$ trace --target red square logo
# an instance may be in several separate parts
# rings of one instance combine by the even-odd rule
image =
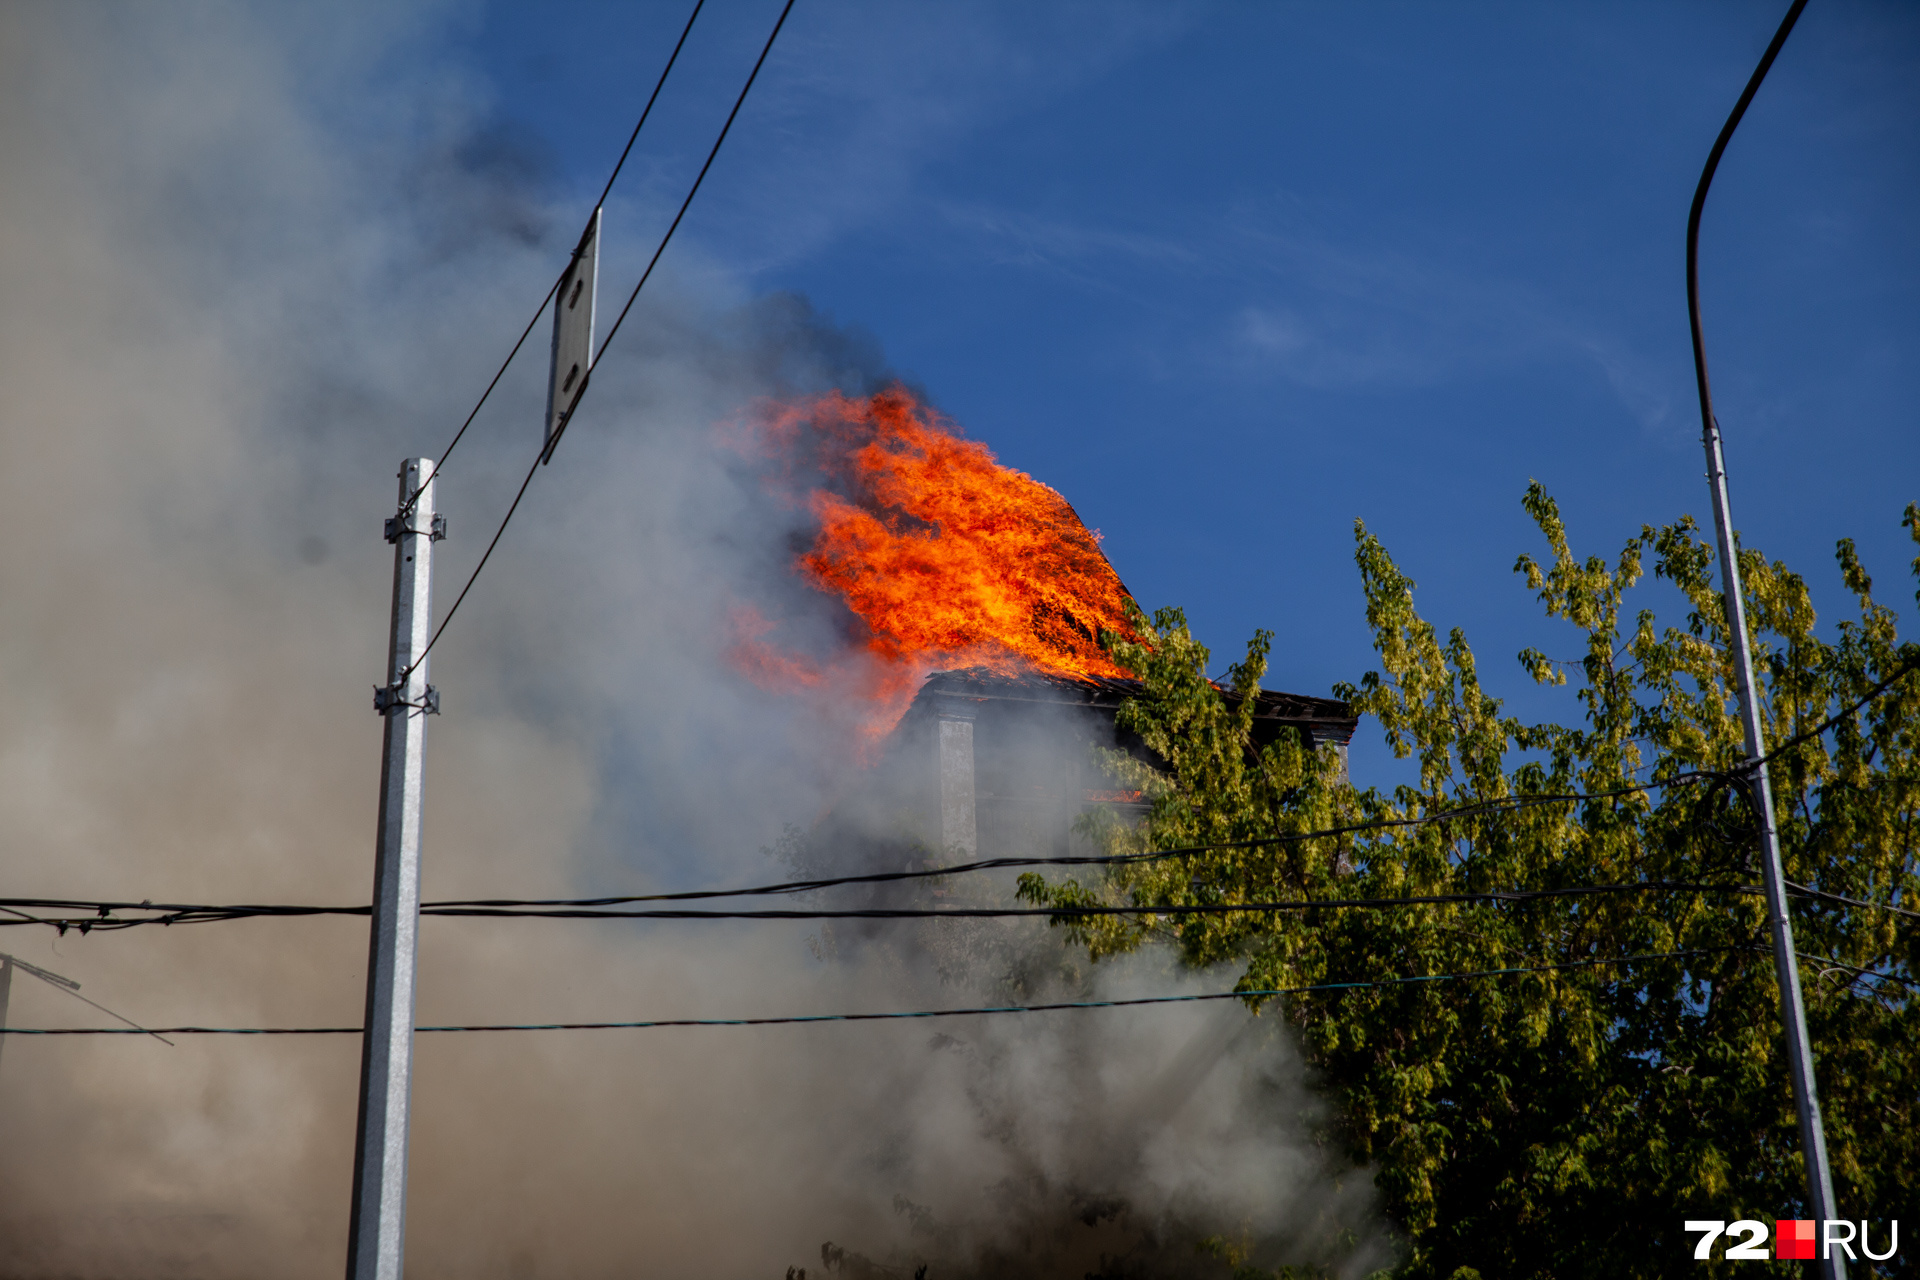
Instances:
[[[1814,1259],[1816,1255],[1816,1224],[1814,1220],[1776,1220],[1776,1259]]]

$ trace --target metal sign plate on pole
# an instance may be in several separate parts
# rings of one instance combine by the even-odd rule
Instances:
[[[551,362],[542,461],[549,461],[558,438],[562,434],[590,374],[592,365],[601,210],[595,207],[555,296]]]
[[[404,461],[399,483],[400,514],[388,521],[387,538],[396,545],[387,684],[375,690],[375,708],[385,719],[367,995],[347,1270],[348,1280],[400,1280],[403,1257],[408,1122],[420,884],[422,773],[426,717],[438,710],[437,694],[429,684],[425,651],[431,636],[432,550],[444,527],[435,510],[434,460],[417,458]]]

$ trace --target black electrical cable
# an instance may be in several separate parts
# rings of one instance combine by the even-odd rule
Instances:
[[[1737,772],[1697,770],[1609,791],[1506,797],[1408,819],[1382,819],[1278,836],[1199,845],[1134,854],[994,859],[937,868],[812,879],[749,888],[583,899],[507,899],[431,904],[425,906],[597,906],[633,902],[690,900],[795,893],[854,884],[869,884],[936,878],[986,870],[1041,866],[1110,865],[1158,861],[1212,851],[1291,843],[1374,830],[1411,827],[1553,803],[1584,803],[1705,781],[1730,781],[1825,733],[1885,693],[1904,676],[1920,668],[1920,657],[1910,658],[1849,707],[1812,728],[1782,742],[1763,756],[1736,765]],[[1801,895],[1831,898],[1851,905],[1911,915],[1917,914],[1896,906],[1833,895],[1804,886],[1792,886]],[[30,905],[42,905],[40,900],[0,899]],[[59,902],[45,904],[91,907],[96,904]],[[457,609],[466,594],[464,587],[453,608]],[[1753,798],[1743,789],[1738,793],[1751,804]],[[522,495],[531,476],[521,486]]]
[[[656,898],[622,899],[485,900],[423,903],[420,915],[460,918],[723,920],[895,919],[1073,917],[1303,912],[1324,909],[1374,909],[1476,902],[1524,902],[1542,899],[1645,892],[1760,893],[1760,886],[1702,881],[1641,881],[1544,889],[1511,889],[1414,896],[1147,905],[1092,905],[1019,908],[984,907],[723,911],[684,909],[625,909],[595,904],[660,900]],[[370,907],[285,904],[159,904],[32,898],[0,899],[0,911],[10,903],[50,909],[86,910],[97,914],[83,917],[37,917],[18,912],[19,919],[0,921],[0,927],[38,923],[64,932],[111,932],[139,926],[206,923],[261,918],[351,917],[369,915]],[[1920,919],[1920,912],[1893,904],[1859,899],[1789,883],[1789,894]],[[750,891],[721,891],[712,894],[660,895],[667,898],[722,897]],[[141,909],[154,914],[136,917],[110,914]]]
[[[1826,900],[1856,907],[1881,910],[1906,917],[1920,919],[1920,912],[1907,908],[1887,903],[1879,903],[1821,890],[1790,881],[1783,881],[1791,893],[1801,896]]]
[[[1168,860],[1213,851],[1282,845],[1360,832],[1423,825],[1544,804],[1613,798],[1673,785],[1684,785],[1715,775],[1694,773],[1606,792],[1548,794],[1503,798],[1407,819],[1380,819],[1297,833],[1128,854],[998,858],[925,869],[871,873],[785,882],[750,888],[607,897],[591,899],[488,899],[426,904],[442,906],[604,906],[643,902],[678,901],[798,893],[848,885],[871,884],[938,878],[990,870],[1045,866],[1111,866]]]
[[[1676,786],[1738,780],[1734,772],[1695,770],[1622,788],[1596,792],[1553,793],[1505,797],[1404,819],[1379,819],[1308,831],[1239,841],[1218,842],[1132,854],[997,858],[941,867],[798,880],[746,888],[590,898],[455,900],[422,904],[426,907],[586,907],[801,893],[835,887],[941,878],[983,871],[1044,866],[1109,866],[1168,860],[1207,852],[1287,844],[1369,831],[1420,826],[1547,804],[1592,802]],[[1764,761],[1830,728],[1889,690],[1899,677],[1920,664],[1917,658],[1894,673],[1844,712],[1808,732],[1780,744]],[[97,904],[1,898],[26,905],[92,906]],[[1845,898],[1852,905],[1903,912],[1903,908]],[[1806,895],[1827,896],[1804,886],[1794,886]]]
[[[1038,866],[1113,865],[1164,860],[1218,850],[1270,846],[1378,829],[1415,827],[1548,803],[1586,803],[1678,785],[1734,779],[1735,774],[1701,770],[1607,791],[1506,797],[1404,819],[1381,819],[1306,832],[1129,854],[990,859],[944,867],[810,879],[747,888],[568,899],[479,899],[422,903],[422,914],[525,916],[531,918],[845,918],[862,913],[656,913],[537,910],[610,907],[625,904],[793,894],[841,886],[943,878],[980,871]],[[14,916],[0,925],[41,924],[60,930],[113,930],[148,924],[198,923],[246,918],[367,915],[371,908],[268,904],[223,905],[14,897],[0,899],[0,912]],[[1581,886],[1555,891],[1494,891],[1497,896],[1640,891],[1658,887],[1699,891],[1753,892],[1753,887],[1687,882],[1643,882],[1608,886]],[[1303,910],[1318,906],[1408,905],[1413,899],[1373,899],[1271,904],[1208,904],[1207,911]],[[1776,753],[1830,728],[1888,690],[1915,665],[1909,661],[1846,711],[1775,749]],[[1894,904],[1858,899],[1788,882],[1789,893],[1912,917],[1920,913]],[[1068,915],[1073,909],[1038,908],[1022,910],[982,909],[971,914]],[[47,918],[20,908],[85,910],[94,914],[85,918]],[[1106,914],[1170,913],[1167,908],[1102,908]],[[960,913],[949,910],[928,912],[888,911],[882,919]],[[143,911],[151,914],[133,918],[111,916],[113,911]]]
[[[452,906],[422,909],[422,914],[467,918],[713,920],[955,919],[1044,918],[1055,920],[1123,916],[1184,916],[1293,913],[1321,910],[1376,909],[1479,903],[1521,903],[1548,899],[1651,892],[1723,892],[1758,895],[1760,886],[1671,881],[1646,881],[1624,884],[1580,886],[1534,890],[1498,890],[1407,896],[1143,905],[1084,904],[1035,907],[864,908],[831,910],[772,909],[733,911],[678,908],[512,908]]]
[[[551,460],[552,454],[591,382],[593,371],[652,273],[710,169],[795,2],[788,0],[686,197],[615,322],[607,334],[558,423],[552,438],[544,443],[480,560],[463,586],[455,602],[437,626],[425,647],[395,683],[402,685],[425,660],[473,586],[514,515],[540,465]]]
[[[792,9],[795,0],[787,0],[735,103],[683,202],[613,324],[608,330],[564,413],[556,425],[553,437],[544,447],[543,461],[549,461],[590,383],[594,369],[614,338],[657,265],[703,183]]]
[[[1323,983],[1284,988],[1269,988],[1183,995],[930,1010],[727,1019],[667,1019],[639,1021],[518,1024],[417,1025],[415,1033],[489,1032],[758,1026],[938,1018],[1146,1006],[1209,1001],[1258,999],[1278,996],[1369,989],[1635,963],[1646,960],[1675,959],[1743,948],[1706,948],[1432,975]],[[363,1027],[228,1028],[191,1026],[160,1029],[168,1034],[243,1035],[311,1035],[364,1034]],[[3,1034],[51,1036],[137,1034],[117,1028],[6,1028],[0,1028]]]
[[[1847,708],[1816,726],[1781,742],[1766,754],[1739,766],[1744,771],[1748,771],[1772,761],[1791,749],[1826,733],[1887,692],[1900,679],[1920,667],[1920,654],[1899,663],[1893,673],[1880,682],[1864,696]]]
[[[396,688],[403,686],[424,661],[470,591],[493,553],[529,487],[541,461],[541,454],[536,453],[534,460],[500,523],[477,564],[462,587],[454,602],[435,629],[428,643],[415,660],[394,683]]]
[[[1063,865],[1113,865],[1165,860],[1212,851],[1294,843],[1360,831],[1419,826],[1546,803],[1581,802],[1611,798],[1723,776],[1709,773],[1693,773],[1604,792],[1551,794],[1503,798],[1406,819],[1381,819],[1306,832],[1121,855],[998,858],[944,867],[820,878],[738,889],[563,899],[489,899],[423,902],[421,911],[432,915],[453,908],[584,907],[799,893],[841,886],[942,878],[986,870]],[[39,923],[61,928],[108,929],[148,923],[189,923],[260,916],[365,915],[371,908],[248,904],[220,905],[14,897],[0,899],[0,908],[22,918],[1,923]],[[19,911],[19,907],[85,909],[99,917],[80,920],[49,920]],[[110,911],[142,910],[157,913],[148,918],[108,919]]]
[[[694,7],[647,102],[600,195],[595,204],[595,209],[602,206],[624,166],[665,84],[704,5],[704,0],[696,0]]]
[[[493,392],[538,322],[566,274],[564,270],[550,287],[510,351],[449,443],[436,459],[434,473],[436,478],[444,468],[446,462]],[[636,142],[704,4],[704,0],[697,0],[694,8],[647,101],[643,110],[594,207],[598,208],[603,205]],[[401,504],[398,514],[403,519],[410,514],[424,489],[417,489]]]
[[[1094,904],[1035,907],[989,907],[724,910],[553,906],[480,906],[455,903],[422,904],[421,916],[506,919],[763,920],[1048,918],[1056,920],[1116,916],[1171,916],[1286,913],[1325,910],[1382,909],[1472,903],[1521,903],[1547,899],[1655,892],[1760,894],[1759,886],[1695,881],[1643,881],[1528,890],[1494,890],[1422,895],[1147,905]],[[100,916],[32,921],[67,931],[116,931],[139,926],[209,923],[244,919],[368,916],[368,906],[252,905],[100,904],[12,898],[32,905],[98,909]],[[109,916],[107,911],[143,908],[156,914],[143,917]],[[2,927],[28,921],[4,921]]]
[[[746,888],[590,898],[449,900],[423,903],[423,910],[458,907],[583,907],[798,893],[843,886],[941,878],[988,870],[1043,866],[1114,865],[1158,861],[1213,851],[1287,844],[1363,831],[1420,826],[1548,803],[1588,802],[1729,776],[1700,772],[1603,792],[1559,793],[1502,798],[1404,819],[1381,819],[1283,835],[1204,844],[1132,854],[997,858],[942,867],[809,879]],[[124,924],[192,922],[187,917],[240,918],[244,915],[367,914],[368,907],[317,907],[293,905],[215,905],[16,897],[0,899],[0,910],[20,916],[23,923],[107,928]],[[59,921],[28,915],[17,907],[82,909],[94,912],[102,919]],[[108,920],[103,917],[116,910],[145,910],[161,914],[152,920]]]
[[[435,462],[431,478],[437,479],[447,457],[451,454],[488,400],[554,296],[564,276],[564,271],[552,284],[518,339],[495,373],[479,399],[448,445]],[[400,505],[397,515],[402,521],[411,513],[425,489],[424,484],[409,495]]]
[[[1855,975],[1848,985],[1863,977],[1893,983],[1908,989],[1920,990],[1920,982],[1895,974],[1887,973],[1854,965],[1826,956],[1796,951],[1795,955],[1800,959],[1829,968],[1845,970]],[[1758,953],[1771,955],[1770,949],[1754,948]]]

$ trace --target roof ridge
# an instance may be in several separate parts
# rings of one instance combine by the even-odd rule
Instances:
[[[1146,688],[1138,679],[1101,676],[1081,676],[1035,670],[1013,675],[982,665],[929,672],[914,700],[917,705],[928,693],[937,696],[962,692],[952,686],[1038,692],[1041,688],[1076,689],[1094,697],[1100,693],[1130,695]],[[1347,703],[1338,699],[1262,688],[1256,695],[1256,705],[1278,712],[1289,703],[1296,714],[1273,717],[1291,720],[1358,720]],[[1231,698],[1232,691],[1217,685]]]

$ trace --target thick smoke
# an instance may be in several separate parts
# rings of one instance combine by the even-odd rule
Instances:
[[[382,6],[316,20],[260,11],[50,5],[0,13],[0,868],[9,893],[158,900],[362,902],[369,891],[390,550],[378,536],[401,457],[441,447],[573,242],[582,209],[540,185],[540,158],[488,131],[481,90],[432,58],[432,24]],[[1194,1245],[1213,1234],[1263,1260],[1329,1258],[1341,1230],[1368,1232],[1365,1174],[1336,1179],[1308,1141],[1313,1103],[1277,1021],[1220,1004],[925,1023],[420,1037],[415,1076],[408,1266],[417,1276],[782,1275],[787,1267],[1083,1275],[1124,1253],[1138,1275],[1211,1267]],[[808,829],[859,781],[840,729],[743,681],[721,658],[729,610],[743,597],[810,590],[789,575],[794,512],[772,512],[712,429],[758,396],[869,390],[891,377],[871,343],[826,326],[797,299],[743,297],[689,244],[596,376],[593,396],[433,660],[446,712],[429,730],[426,896],[547,895],[750,882],[779,874],[763,852],[789,822]],[[0,1273],[22,1276],[334,1276],[344,1254],[358,1040],[335,1038],[7,1038],[0,1046]],[[762,1015],[966,1004],[1008,988],[1117,994],[1216,986],[1167,971],[1157,957],[1089,976],[1041,928],[852,938],[803,928],[427,921],[418,1010],[424,1024]],[[83,982],[85,994],[149,1025],[352,1025],[364,1000],[364,922],[270,921],[58,937],[28,926],[0,931],[0,948]],[[444,472],[440,609],[474,563],[536,443],[544,369],[520,366]],[[14,1026],[100,1025],[92,1009],[17,975]],[[603,282],[632,279],[641,211],[614,204]]]

